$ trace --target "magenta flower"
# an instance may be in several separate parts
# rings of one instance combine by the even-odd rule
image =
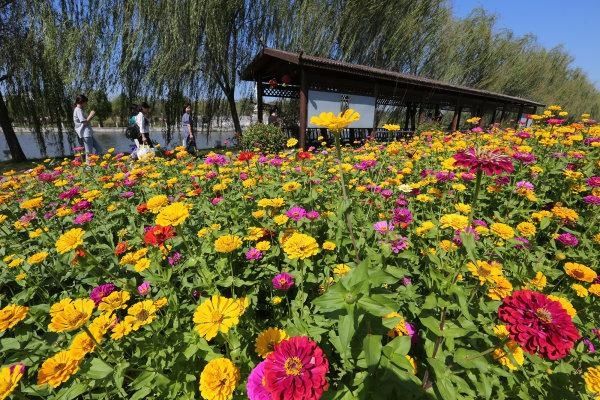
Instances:
[[[127,199],[132,197],[134,196],[134,192],[131,191],[127,191],[122,193],[119,195],[123,198],[127,198]]]
[[[225,199],[222,197],[216,197],[212,199],[211,202],[212,205],[217,205]]]
[[[216,165],[221,166],[226,165],[228,161],[226,157],[224,155],[220,154],[213,153],[206,156],[204,163],[210,165]]]
[[[73,205],[72,207],[72,211],[77,212],[83,211],[88,209],[92,207],[92,205],[89,201],[85,200],[81,200]]]
[[[329,387],[326,377],[329,370],[329,363],[322,349],[312,340],[304,336],[288,338],[279,343],[265,361],[264,374],[265,386],[270,393],[273,399],[284,400],[300,399],[305,400],[318,400]]]
[[[82,225],[89,222],[93,219],[94,215],[94,213],[90,212],[84,212],[86,213],[79,214],[73,219],[74,224],[78,225]]]
[[[306,218],[308,218],[310,220],[315,220],[319,218],[320,216],[319,212],[315,210],[311,210],[306,213]]]
[[[293,206],[293,207],[289,209],[286,213],[286,216],[295,221],[299,221],[305,217],[307,213],[305,209],[301,207],[297,206]]]
[[[403,227],[404,228],[410,224],[413,220],[413,217],[411,211],[407,208],[395,208],[393,211],[393,215],[392,219],[394,225],[399,225]]]
[[[115,285],[112,283],[106,283],[101,285],[100,285],[93,288],[90,294],[90,297],[94,302],[97,306],[102,300],[102,299],[112,293],[115,289]]]
[[[147,281],[145,281],[137,287],[138,292],[141,296],[145,296],[150,293],[151,287],[150,283]]]
[[[563,245],[567,247],[573,247],[578,246],[579,242],[576,236],[572,234],[567,232],[568,233],[562,233],[555,239]]]
[[[497,150],[491,150],[493,151],[471,148],[457,152],[453,157],[455,160],[455,165],[468,168],[469,172],[474,173],[478,171],[483,171],[485,174],[490,176],[505,173],[512,173],[514,169],[511,159],[507,155],[503,154]]]
[[[168,262],[170,266],[174,266],[178,264],[180,262],[182,255],[181,257],[181,253],[177,252],[174,252],[173,255],[169,256],[168,258]]]
[[[286,291],[290,289],[294,284],[294,279],[292,275],[286,272],[282,272],[274,277],[272,280],[273,287],[278,290]]]
[[[600,187],[600,176],[595,176],[588,178],[586,181],[587,185],[591,187]]]
[[[520,181],[516,183],[517,190],[518,189],[524,189],[529,191],[533,191],[534,190],[534,186],[531,182],[525,181]]]
[[[392,241],[391,244],[391,249],[393,253],[397,254],[404,250],[405,250],[409,247],[408,238],[403,236],[401,236],[397,239]]]
[[[373,229],[377,232],[381,234],[385,234],[390,231],[394,229],[393,225],[389,223],[386,221],[378,221],[380,222],[376,222],[373,226]]]
[[[523,163],[524,164],[530,164],[535,163],[536,159],[534,155],[532,153],[524,152],[517,152],[513,154],[513,158]]]
[[[588,204],[596,206],[600,205],[600,197],[592,195],[588,195],[583,198],[584,202]]]
[[[262,361],[252,370],[250,374],[246,385],[247,395],[250,400],[272,400],[272,397],[270,393],[264,385],[264,372],[266,361]]]
[[[262,259],[263,255],[261,251],[254,247],[252,247],[245,253],[246,259],[250,261],[256,261]]]

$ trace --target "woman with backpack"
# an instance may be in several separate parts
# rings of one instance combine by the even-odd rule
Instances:
[[[101,154],[102,150],[95,138],[94,133],[91,127],[90,122],[95,115],[95,111],[91,111],[89,115],[86,115],[84,110],[88,103],[88,99],[85,95],[81,94],[76,97],[74,110],[73,113],[73,120],[76,132],[85,149],[85,153],[86,163],[89,164],[89,153]]]
[[[138,113],[136,117],[136,124],[139,130],[139,135],[138,140],[140,144],[147,145],[151,147],[154,147],[149,135],[149,125],[150,125],[148,117],[150,112],[150,107],[145,101],[138,107]]]
[[[189,153],[195,154],[197,149],[194,135],[193,130],[193,120],[191,114],[191,104],[187,104],[184,109],[184,113],[181,120],[181,125],[182,135],[184,138],[184,146]]]

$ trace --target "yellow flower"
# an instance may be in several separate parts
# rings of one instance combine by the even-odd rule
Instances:
[[[39,208],[42,205],[43,199],[42,197],[37,197],[35,198],[26,200],[21,203],[20,206],[21,209],[29,209],[27,210]]]
[[[400,125],[396,124],[384,124],[383,127],[383,129],[385,129],[389,131],[396,131],[400,130]]]
[[[269,241],[259,241],[256,245],[255,247],[260,251],[265,252],[263,251],[268,251],[271,247],[271,245]]]
[[[85,233],[84,229],[78,228],[74,228],[67,231],[59,237],[55,244],[57,252],[61,254],[77,249],[79,246],[83,245],[83,237]]]
[[[176,202],[163,208],[162,208],[156,217],[156,224],[162,226],[177,226],[183,223],[187,219],[189,215],[189,211],[188,206],[181,202]]]
[[[93,338],[89,336],[88,332],[81,332],[76,335],[75,336],[69,348],[73,357],[77,359],[82,359],[88,354],[94,351],[97,342],[100,343],[103,335],[99,332],[97,328],[90,327],[89,332],[92,334]]]
[[[595,271],[588,267],[582,264],[570,262],[566,262],[564,267],[565,272],[570,276],[580,281],[587,282],[592,282],[596,279],[597,275]]]
[[[0,310],[0,333],[4,332],[4,331],[13,327],[18,323],[26,318],[29,307],[14,304],[10,304]]]
[[[520,234],[521,235],[525,237],[530,237],[535,235],[537,230],[536,229],[535,225],[529,222],[522,222],[517,225],[517,229]]]
[[[596,284],[592,284],[588,289],[588,292],[596,296],[600,296],[600,284],[594,283]]]
[[[495,261],[490,262],[477,260],[475,264],[471,262],[467,263],[467,267],[471,274],[479,279],[480,285],[482,285],[487,282],[495,283],[494,277],[502,276],[502,265]]]
[[[542,210],[543,211],[531,213],[532,218],[538,221],[540,221],[545,218],[551,219],[553,215],[550,211]]]
[[[0,400],[5,400],[16,388],[19,382],[23,376],[25,368],[22,364],[16,364],[9,367],[2,367],[0,370]]]
[[[284,214],[280,214],[273,217],[273,221],[278,225],[283,225],[287,223],[289,219],[290,218],[286,215]]]
[[[471,124],[475,124],[479,123],[479,122],[481,119],[481,117],[472,117],[468,119],[467,118],[466,122]]]
[[[333,242],[329,241],[325,241],[322,246],[323,249],[326,250],[331,250],[329,251],[335,250],[336,246],[337,245]]]
[[[516,361],[517,365],[514,365],[511,359],[503,348],[497,348],[492,352],[492,357],[502,365],[507,367],[509,370],[513,371],[515,370],[524,363],[524,354],[522,348],[514,341],[510,340],[506,343],[506,347],[510,352],[514,361]]]
[[[48,329],[53,332],[64,332],[73,330],[78,328],[85,324],[89,319],[94,309],[94,302],[90,299],[83,298],[74,300],[70,298],[66,298],[52,305],[50,309],[51,322],[48,326]]]
[[[29,238],[33,238],[32,239],[39,237],[43,233],[42,229],[39,228],[35,230],[28,233]]]
[[[282,300],[283,299],[279,296],[276,296],[271,299],[271,303],[274,305],[278,305],[281,304]]]
[[[141,327],[151,323],[155,320],[157,316],[156,314],[158,310],[154,301],[150,300],[144,300],[139,302],[132,305],[127,311],[128,315],[124,317],[124,321],[131,326],[131,330],[136,331]]]
[[[547,297],[551,300],[559,302],[565,311],[572,317],[576,316],[576,311],[570,301],[565,298],[553,295],[548,295]]]
[[[352,109],[349,109],[344,112],[340,112],[337,116],[331,112],[324,112],[316,116],[312,116],[310,120],[311,124],[316,125],[320,127],[326,128],[335,133],[338,132],[347,127],[354,122],[360,120],[360,114]]]
[[[455,250],[458,248],[456,244],[449,240],[443,240],[439,243],[439,247],[446,252],[450,252]]]
[[[229,329],[238,324],[239,318],[244,312],[245,308],[241,303],[241,299],[233,299],[215,295],[210,299],[206,300],[199,305],[195,311],[193,319],[196,331],[206,340],[210,340],[216,336],[218,332],[227,333]]]
[[[132,325],[130,322],[123,320],[114,325],[112,329],[111,339],[118,340],[122,338],[132,332]]]
[[[283,244],[283,249],[287,256],[291,259],[303,259],[308,258],[315,255],[319,252],[319,248],[318,244],[314,238],[308,235],[300,233],[293,233]]]
[[[264,210],[255,210],[257,211],[253,211],[252,214],[253,217],[258,219],[263,218],[266,214]]]
[[[247,240],[251,241],[255,241],[261,239],[265,234],[265,229],[264,229],[260,227],[250,227],[247,229],[247,233],[248,232],[244,239]]]
[[[501,276],[492,276],[492,282],[488,290],[488,297],[494,300],[501,300],[511,294],[513,289],[512,285],[505,277]]]
[[[22,258],[14,258],[8,265],[9,268],[14,268],[20,266],[25,260]]]
[[[458,214],[445,214],[440,219],[441,228],[452,228],[455,230],[461,230],[465,229],[468,225],[468,217]]]
[[[575,222],[577,221],[579,217],[576,211],[573,210],[569,208],[556,205],[551,210],[554,215],[559,218],[565,221],[570,222]]]
[[[287,140],[286,145],[289,148],[294,147],[298,144],[298,140],[295,138],[291,138]]]
[[[491,232],[497,236],[505,240],[513,239],[514,235],[514,230],[508,225],[501,223],[491,223],[490,228]]]
[[[23,272],[19,273],[19,274],[15,276],[15,280],[17,281],[21,281],[25,279],[27,276],[27,274]]]
[[[409,333],[406,327],[406,322],[403,316],[396,312],[392,312],[383,316],[383,319],[389,319],[398,318],[398,322],[396,324],[393,329],[388,332],[388,336],[392,337],[409,335]]]
[[[538,290],[543,290],[547,284],[547,278],[542,272],[538,271],[535,276],[534,278],[529,281],[529,286],[534,288]]]
[[[233,398],[233,393],[240,379],[240,374],[238,369],[228,358],[217,358],[208,362],[201,373],[199,386],[201,395],[205,400],[229,400]]]
[[[301,188],[302,186],[301,184],[295,181],[291,181],[291,182],[284,183],[282,186],[284,192],[290,192],[295,191]]]
[[[575,292],[577,296],[582,297],[584,298],[588,296],[588,290],[583,286],[579,284],[572,284],[571,287]]]
[[[471,212],[471,206],[463,203],[457,203],[459,204],[455,204],[454,207],[456,211],[462,214],[467,215]]]
[[[509,332],[505,324],[500,324],[495,326],[494,325],[493,331],[496,336],[501,339],[504,339],[508,337],[509,336]]]
[[[434,223],[430,221],[424,221],[420,226],[415,229],[416,234],[419,236],[424,236],[424,235],[435,227]]]
[[[34,265],[42,262],[47,258],[48,254],[48,253],[44,251],[33,254],[27,260],[27,261],[30,265]]]
[[[588,391],[597,398],[596,399],[600,398],[600,366],[594,367],[589,367],[583,375],[584,383],[585,381],[587,391]]]
[[[104,297],[98,305],[98,310],[104,312],[110,313],[118,309],[123,309],[127,307],[127,302],[131,297],[129,292],[125,291],[114,291],[108,295]]]
[[[334,267],[333,272],[336,276],[343,276],[347,274],[347,273],[351,271],[351,269],[348,265],[344,264],[338,264]]]
[[[149,258],[143,257],[136,261],[134,265],[134,270],[137,272],[141,272],[149,268],[151,262]]]
[[[275,346],[288,337],[285,331],[277,328],[268,328],[260,333],[257,338],[255,342],[255,349],[257,354],[264,359],[273,352]]]
[[[165,195],[157,195],[152,197],[148,200],[146,204],[148,209],[149,210],[153,213],[158,213],[162,208],[168,204],[168,197]]]
[[[54,388],[65,382],[74,374],[79,370],[79,364],[81,359],[76,358],[70,350],[63,350],[52,357],[44,361],[38,373],[37,382],[38,385],[48,384]]]
[[[217,252],[224,253],[228,253],[232,252],[236,250],[242,246],[242,241],[239,236],[233,235],[223,235],[216,239],[214,243],[215,249]]]

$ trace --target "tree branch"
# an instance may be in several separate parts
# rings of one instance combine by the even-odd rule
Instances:
[[[0,76],[0,82],[1,82],[8,79],[9,75],[8,77],[8,74],[4,74],[6,75]]]

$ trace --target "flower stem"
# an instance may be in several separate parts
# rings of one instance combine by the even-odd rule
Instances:
[[[476,210],[477,200],[478,200],[481,183],[482,177],[482,170],[478,169],[476,176],[475,188],[471,199],[471,211],[469,215],[469,227],[471,223],[472,222],[473,216]]]

